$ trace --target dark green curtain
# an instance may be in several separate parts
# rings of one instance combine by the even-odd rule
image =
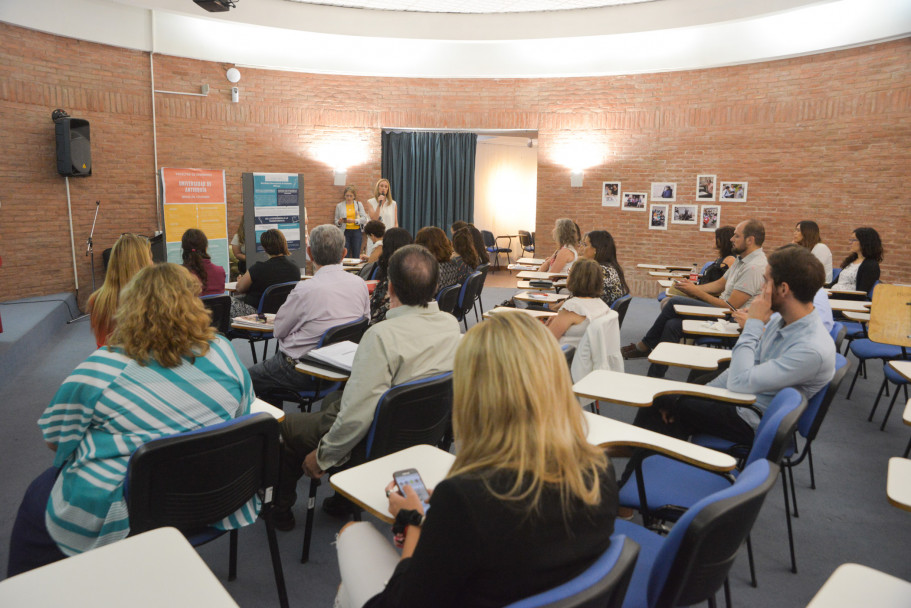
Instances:
[[[448,233],[451,223],[460,220],[471,222],[473,218],[476,144],[478,135],[471,133],[406,132],[384,132],[382,136],[382,176],[390,180],[393,196],[398,205],[399,225],[414,235],[420,228],[433,225],[441,228]]]

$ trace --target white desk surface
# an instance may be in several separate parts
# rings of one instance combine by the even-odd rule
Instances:
[[[826,293],[831,297],[837,297],[841,295],[863,296],[867,296],[867,292],[863,291],[851,290],[844,290],[826,289]]]
[[[385,488],[393,479],[393,472],[409,468],[417,469],[426,487],[432,490],[448,473],[456,456],[437,448],[427,445],[418,445],[351,468],[332,475],[329,481],[331,486],[342,495],[350,499],[375,516],[388,523],[394,523],[388,511],[388,499],[385,494]]]
[[[659,286],[659,287],[667,289],[668,288],[673,287],[674,283],[674,281],[669,279],[658,279],[657,282]]]
[[[656,271],[649,271],[649,275],[653,277],[668,278],[672,278],[674,277],[679,278],[686,277],[689,275],[684,272],[665,270],[660,270]]]
[[[736,467],[736,459],[730,455],[669,436],[589,412],[583,412],[588,426],[587,438],[590,443],[601,446],[622,445],[647,448],[676,457],[701,468],[714,471],[730,471]]]
[[[497,307],[491,310],[487,311],[482,316],[487,319],[492,314],[499,314],[505,312],[517,312],[527,314],[535,318],[543,318],[555,316],[559,313],[556,312],[514,308],[510,307]]]
[[[911,381],[911,361],[905,360],[893,360],[888,362],[889,366],[900,375],[906,379],[906,380]]]
[[[359,258],[343,258],[342,264],[346,266],[354,266],[359,265],[364,262]]]
[[[225,291],[228,292],[232,292],[236,291],[237,284],[236,280],[235,282],[227,282],[225,285]]]
[[[531,285],[530,281],[526,280],[517,280],[517,288],[519,289],[541,291],[553,291],[556,289],[553,287],[537,287]]]
[[[284,419],[285,415],[284,411],[258,398],[257,397],[251,405],[251,413],[262,413],[260,412],[268,413],[281,422]]]
[[[860,607],[881,608],[907,608],[911,603],[911,583],[869,567],[852,563],[845,563],[837,568],[808,604],[806,608],[856,608]]]
[[[857,321],[863,323],[869,322],[870,318],[870,313],[868,312],[842,311],[842,315],[846,318],[853,321]]]
[[[524,264],[535,265],[539,266],[547,260],[541,258],[523,257],[517,260],[517,264]]]
[[[539,264],[519,263],[514,263],[506,265],[508,270],[529,271],[537,271]]]
[[[27,606],[31,608],[90,608],[128,604],[133,608],[160,608],[164,606],[201,606],[217,608],[238,606],[195,550],[178,530],[166,526],[47,565],[0,582],[0,606]]]
[[[730,308],[712,307],[706,307],[691,305],[674,304],[674,309],[676,313],[682,316],[691,316],[711,318],[721,318],[726,316],[732,312]]]
[[[740,334],[740,330],[739,325],[735,322],[723,322],[725,329],[721,331],[715,327],[716,321],[710,321],[690,319],[684,319],[682,326],[684,333],[688,334],[709,336],[714,337],[720,337],[737,338]]]
[[[334,382],[343,382],[348,380],[351,374],[336,372],[320,367],[303,362],[298,362],[295,367],[295,371]]]
[[[843,311],[868,312],[872,302],[856,300],[830,299],[829,302],[830,306],[833,311]]]
[[[568,277],[567,273],[556,273],[535,271],[523,270],[516,274],[518,279],[531,279],[552,280],[557,278]]]
[[[889,458],[887,481],[887,496],[889,501],[892,505],[904,510],[911,511],[911,459],[896,457]],[[910,600],[907,605],[911,605]]]
[[[691,269],[692,265],[672,264],[637,264],[637,268],[656,270],[663,270],[672,269],[687,270]]]
[[[531,291],[523,291],[514,296],[515,300],[527,302],[548,303],[554,303],[562,301],[570,297],[568,294],[556,294]]]
[[[724,349],[713,348],[677,343],[663,342],[650,352],[648,359],[651,363],[660,364],[699,370],[716,370],[720,362],[730,360],[732,351]]]
[[[755,402],[755,395],[734,392],[726,389],[705,386],[701,385],[606,370],[595,370],[573,385],[573,391],[577,396],[637,407],[649,407],[657,396],[672,394],[699,396],[733,403],[749,405]]]

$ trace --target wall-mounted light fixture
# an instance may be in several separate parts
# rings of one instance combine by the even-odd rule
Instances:
[[[237,83],[241,78],[241,74],[237,68],[231,67],[226,72],[226,77],[229,82],[233,83]]]
[[[583,185],[583,178],[584,172],[581,170],[572,170],[570,175],[571,179],[571,187],[576,188],[581,188]]]
[[[345,186],[347,183],[347,169],[334,169],[334,186]]]

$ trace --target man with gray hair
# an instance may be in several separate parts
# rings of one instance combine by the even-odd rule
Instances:
[[[313,278],[299,283],[289,295],[277,313],[274,322],[274,336],[279,340],[279,353],[249,368],[254,390],[258,397],[274,403],[280,403],[280,398],[272,395],[282,390],[298,391],[313,388],[311,376],[295,371],[295,365],[302,356],[317,345],[323,333],[332,327],[370,316],[369,298],[366,283],[359,277],[345,271],[341,264],[346,252],[343,236],[335,226],[328,224],[319,226],[312,230],[307,251],[314,268]]]

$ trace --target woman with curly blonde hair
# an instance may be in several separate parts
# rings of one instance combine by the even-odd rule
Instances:
[[[587,568],[608,548],[618,503],[615,475],[602,449],[587,443],[585,418],[572,392],[570,374],[556,341],[543,325],[521,312],[505,312],[473,327],[463,338],[455,355],[453,378],[453,429],[459,450],[447,478],[435,487],[425,519],[423,504],[409,485],[403,496],[389,486],[389,510],[404,531],[402,557],[371,524],[361,521],[344,527],[337,544],[342,582],[337,605],[356,607],[408,606],[502,606],[561,584]]]
[[[109,345],[96,351],[65,380],[38,423],[47,444],[55,453],[54,465],[33,481],[20,508],[11,538],[10,571],[15,574],[125,538],[131,530],[122,488],[131,453],[148,440],[223,422],[249,412],[254,396],[249,376],[230,343],[210,328],[210,316],[198,296],[201,284],[185,268],[170,263],[143,268],[123,290]],[[254,523],[257,515],[255,500],[213,526],[229,529]]]
[[[153,263],[150,244],[147,238],[139,235],[127,233],[120,236],[113,246],[107,268],[103,285],[89,297],[87,308],[91,317],[90,321],[92,330],[99,348],[105,344],[114,327],[114,315],[117,309],[121,290],[138,271]]]
[[[571,219],[561,218],[556,221],[552,236],[558,245],[558,249],[538,269],[543,272],[567,273],[579,256],[577,249],[581,238],[578,227]]]

